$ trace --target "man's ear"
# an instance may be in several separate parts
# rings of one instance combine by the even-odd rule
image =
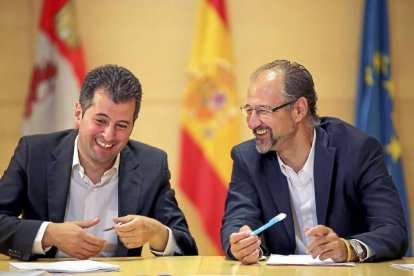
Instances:
[[[297,114],[296,121],[298,122],[303,120],[306,116],[308,112],[308,103],[305,97],[300,97],[296,102],[296,109],[295,107]]]
[[[78,129],[80,125],[80,121],[81,121],[83,114],[81,106],[79,102],[76,102],[75,107],[75,128],[77,128]]]

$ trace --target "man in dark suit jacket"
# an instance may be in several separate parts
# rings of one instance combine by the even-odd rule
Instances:
[[[24,260],[40,256],[68,256],[84,259],[97,255],[108,256],[140,256],[143,244],[148,243],[155,255],[197,255],[195,242],[190,233],[184,216],[179,208],[169,181],[170,177],[166,152],[139,142],[128,140],[138,115],[142,96],[141,86],[137,78],[125,68],[114,65],[106,65],[92,70],[85,79],[75,113],[75,123],[78,129],[21,138],[9,166],[0,181],[0,253]],[[115,229],[106,231],[103,229],[113,225]]]
[[[251,76],[247,104],[241,107],[247,116],[247,121],[256,138],[234,147],[231,154],[234,161],[232,178],[228,192],[221,232],[222,246],[227,255],[248,264],[256,262],[262,254],[310,254],[323,260],[331,257],[335,262],[358,261],[374,261],[404,257],[408,242],[406,224],[398,194],[386,167],[381,146],[374,138],[368,136],[349,124],[334,118],[318,118],[316,111],[316,93],[311,75],[303,66],[282,59],[261,66]],[[250,235],[252,229],[258,228],[279,213],[285,213],[287,218],[258,235]]]

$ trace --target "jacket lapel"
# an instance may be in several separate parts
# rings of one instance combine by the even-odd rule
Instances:
[[[327,214],[331,187],[334,164],[335,153],[336,149],[332,147],[329,147],[329,139],[325,131],[321,128],[317,127],[316,130],[315,155],[314,166],[314,180],[315,190],[316,208],[317,214],[318,224],[326,225]]]
[[[139,168],[139,162],[135,157],[133,151],[128,146],[121,152],[118,179],[118,216],[124,216],[130,214],[137,214],[141,208],[141,205],[143,201],[142,196],[142,184],[141,186],[143,174]],[[123,242],[118,241],[117,251],[116,256],[127,256],[128,249],[121,243]]]
[[[47,165],[47,180],[48,201],[49,221],[56,222],[63,222],[67,202],[69,186],[70,185],[71,169],[73,157],[74,142],[78,132],[74,130],[68,134],[52,152],[52,159]]]
[[[275,151],[267,154],[263,159],[264,167],[263,165],[264,170],[263,173],[264,177],[262,181],[265,183],[267,188],[273,199],[274,206],[279,213],[281,212],[286,213],[287,217],[281,223],[283,224],[286,234],[289,238],[291,246],[295,249],[295,236],[293,220],[293,216],[290,203],[290,195],[287,180],[285,176],[281,173]]]

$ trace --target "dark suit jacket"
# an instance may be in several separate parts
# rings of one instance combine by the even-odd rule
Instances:
[[[398,258],[405,254],[408,242],[407,228],[398,194],[392,179],[389,175],[385,164],[381,145],[373,138],[366,135],[354,127],[334,118],[322,118],[320,126],[316,128],[314,171],[314,177],[316,208],[318,224],[329,226],[341,237],[358,239],[372,248],[374,255],[369,261]],[[281,171],[275,152],[260,155],[256,149],[254,140],[249,140],[233,148],[231,154],[234,161],[231,181],[227,197],[221,232],[221,239],[224,252],[231,258],[229,239],[230,234],[239,231],[240,226],[247,225],[254,230],[281,212],[286,213],[288,218],[263,232],[262,243],[268,253],[283,254],[294,254],[296,245],[289,190],[287,180]]]
[[[0,252],[15,258],[27,260],[31,257],[31,251],[34,240],[42,221],[63,222],[69,190],[74,143],[78,130],[68,130],[51,134],[30,136],[21,138],[9,165],[0,181]],[[156,219],[171,229],[179,247],[185,255],[197,255],[196,244],[190,233],[184,216],[179,208],[169,182],[170,174],[168,167],[166,153],[158,149],[145,144],[130,140],[126,146],[121,152],[118,176],[119,216],[134,214],[144,215]],[[141,248],[127,250],[119,240],[116,256],[137,256],[141,254]],[[57,251],[55,247],[47,253],[46,257],[53,257]],[[23,220],[17,217],[22,214]]]

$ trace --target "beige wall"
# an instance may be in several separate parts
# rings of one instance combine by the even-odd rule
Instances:
[[[84,48],[87,70],[105,63],[116,63],[131,69],[142,80],[144,91],[143,106],[133,134],[134,138],[162,148],[168,152],[172,176],[172,185],[177,188],[178,134],[178,117],[182,93],[186,83],[185,69],[188,61],[197,9],[197,1],[191,0],[168,1],[164,0],[155,1],[137,0],[123,1],[75,0],[81,38]],[[353,119],[363,5],[363,0],[326,0],[312,1],[292,0],[288,1],[268,0],[250,1],[244,0],[228,0],[228,10],[232,33],[239,101],[243,103],[249,74],[259,65],[277,58],[286,58],[304,64],[313,74],[319,96],[319,115],[338,116],[351,123]],[[0,125],[0,171],[4,172],[20,135],[20,127],[23,104],[28,86],[35,46],[35,37],[41,0],[0,0],[0,117],[3,121]],[[389,1],[391,41],[394,80],[397,89],[396,106],[397,126],[404,151],[404,163],[406,179],[411,201],[413,202],[414,164],[414,129],[412,122],[414,99],[414,77],[414,63],[412,50],[414,49],[413,18],[414,1],[408,0]],[[179,201],[189,219],[190,227],[197,240],[201,254],[215,254],[201,230],[193,209],[178,192]],[[252,137],[240,115],[242,126],[242,140]]]

